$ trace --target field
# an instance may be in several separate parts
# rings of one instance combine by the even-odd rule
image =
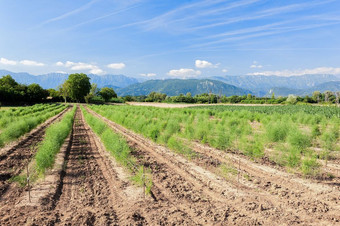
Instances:
[[[33,107],[10,109],[0,112],[0,139],[12,124],[23,121],[25,126],[31,117],[43,118],[30,126],[35,129],[24,130],[9,139],[3,139],[3,147],[0,151],[0,225],[74,225],[242,225],[335,225],[340,223],[340,107],[305,106],[203,106],[171,108],[161,108],[149,106],[105,105],[85,105],[69,107],[62,105],[39,105]],[[27,173],[30,179],[27,184]]]

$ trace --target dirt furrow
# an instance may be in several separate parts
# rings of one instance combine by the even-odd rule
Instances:
[[[311,182],[305,179],[299,178],[266,166],[263,166],[241,157],[241,156],[230,153],[226,153],[221,151],[193,141],[191,146],[193,150],[201,154],[212,158],[223,163],[231,165],[236,169],[240,168],[241,178],[238,182],[234,179],[233,183],[237,186],[242,185],[250,188],[256,192],[260,192],[269,197],[274,201],[287,208],[294,208],[299,215],[300,216],[309,216],[319,220],[322,223],[330,223],[340,222],[340,194],[336,187],[331,187]]]
[[[294,213],[275,205],[267,198],[263,199],[262,197],[238,193],[230,186],[219,191],[215,188],[221,188],[221,184],[227,184],[221,182],[219,178],[211,177],[211,173],[205,171],[192,163],[182,159],[164,148],[154,144],[148,140],[100,116],[96,113],[90,110],[90,112],[102,118],[110,124],[112,128],[126,137],[130,144],[137,146],[144,151],[142,155],[147,158],[150,163],[156,184],[163,188],[160,190],[171,191],[167,195],[171,198],[175,197],[176,200],[190,206],[195,206],[194,210],[201,213],[200,217],[208,222],[213,219],[214,223],[222,222],[235,223],[264,223],[275,222],[279,223],[288,222],[292,224],[301,222],[301,220],[311,223],[313,219],[310,218],[306,221],[303,216],[302,219]],[[234,217],[228,218],[232,212]],[[213,212],[207,214],[209,211]]]
[[[74,224],[78,225],[91,224],[105,225],[110,224],[118,224],[118,221],[115,209],[115,205],[111,199],[112,195],[110,191],[110,183],[105,177],[103,171],[102,158],[99,154],[96,146],[91,141],[90,134],[84,123],[84,120],[79,109],[77,109],[74,125],[72,143],[69,152],[66,156],[67,163],[64,177],[62,183],[62,187],[61,194],[58,200],[54,200],[55,206],[53,209],[46,212],[39,218],[35,218],[34,223],[38,222],[44,224]]]
[[[9,189],[11,194],[15,188],[12,185],[11,189],[9,179],[19,174],[23,170],[30,160],[34,154],[36,150],[36,146],[43,140],[46,129],[53,123],[62,118],[62,116],[70,109],[65,109],[65,110],[48,120],[40,126],[32,131],[27,135],[23,138],[18,141],[14,144],[1,150],[0,161],[0,201],[6,200],[6,193]]]

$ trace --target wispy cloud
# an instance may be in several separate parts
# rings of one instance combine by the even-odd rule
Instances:
[[[340,68],[328,67],[319,67],[317,68],[309,69],[289,70],[268,71],[256,72],[252,73],[248,73],[248,75],[261,75],[268,76],[272,75],[281,76],[297,76],[309,74],[340,74]]]
[[[187,48],[194,48],[215,45],[220,43],[224,43],[234,41],[244,40],[252,38],[256,38],[266,36],[274,35],[291,32],[295,31],[299,31],[311,29],[339,24],[340,24],[340,21],[335,21],[337,22],[332,22],[308,25],[301,25],[293,26],[295,25],[290,26],[275,28],[270,29],[266,29],[266,31],[251,33],[253,34],[242,35],[220,39],[213,41],[202,43],[192,45]]]
[[[250,67],[250,68],[257,69],[263,68],[263,66],[256,61],[253,61],[253,63]]]
[[[141,73],[140,75],[144,77],[152,77],[156,76],[156,73]]]
[[[84,5],[80,6],[80,7],[68,12],[56,17],[54,17],[50,19],[44,21],[40,24],[37,26],[40,27],[50,23],[65,19],[71,16],[79,13],[89,8],[95,3],[99,1],[100,0],[91,0],[91,1],[87,3]]]

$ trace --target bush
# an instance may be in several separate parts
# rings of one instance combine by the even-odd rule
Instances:
[[[286,138],[288,134],[290,127],[286,124],[288,123],[279,122],[278,123],[268,124],[266,130],[266,134],[269,141],[274,142],[285,141]]]
[[[319,162],[318,164],[316,158],[312,157],[308,158],[307,158],[302,161],[301,169],[303,174],[307,176],[315,176],[319,173],[319,169],[320,165]]]

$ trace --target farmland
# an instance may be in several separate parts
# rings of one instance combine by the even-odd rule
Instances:
[[[31,107],[8,109],[0,112],[1,137],[14,122],[28,122],[32,115],[41,118],[26,130],[8,139],[3,139],[3,147],[0,153],[0,224],[22,224],[35,225],[58,224],[93,224],[140,225],[179,224],[183,225],[248,224],[278,225],[283,224],[334,225],[340,222],[339,157],[340,147],[340,108],[311,106],[200,106],[188,108],[163,108],[139,106],[86,105],[69,107],[62,105],[38,105]],[[26,180],[27,170],[30,176],[30,190]]]

